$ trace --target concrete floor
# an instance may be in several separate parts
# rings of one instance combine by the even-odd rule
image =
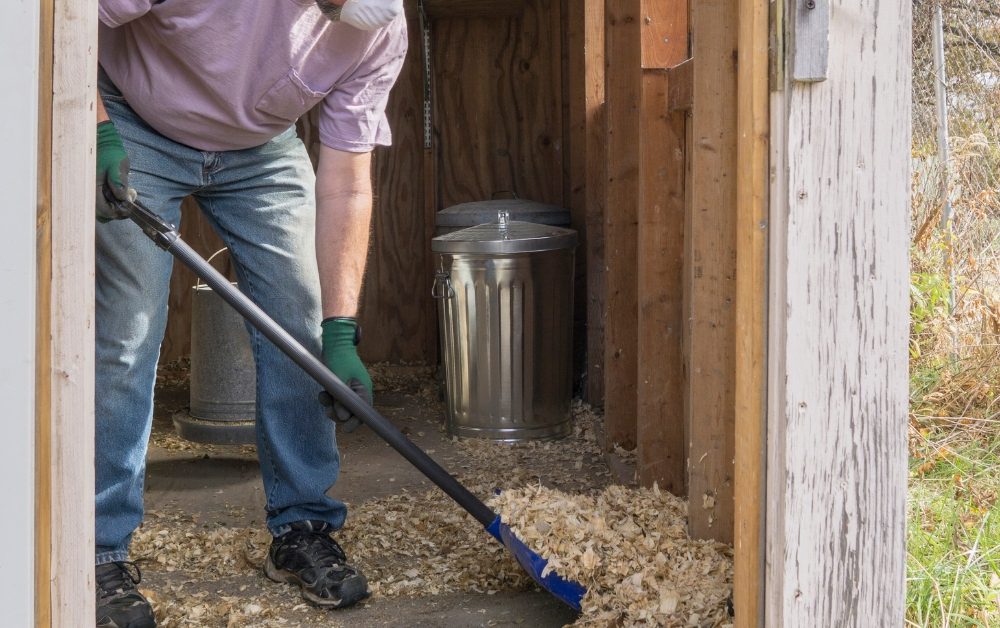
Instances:
[[[146,485],[146,511],[180,513],[235,527],[263,527],[263,496],[254,452],[231,447],[223,451],[179,450],[155,435],[172,434],[171,416],[187,406],[187,388],[183,383],[158,387],[153,437],[149,452]],[[452,594],[412,598],[377,598],[358,608],[323,614],[311,609],[292,611],[284,616],[290,626],[348,625],[369,626],[562,626],[575,620],[575,613],[547,594],[537,591],[492,594]],[[338,436],[343,461],[341,477],[331,494],[354,504],[408,490],[428,488],[432,485],[393,450],[375,436],[370,430],[363,428],[352,434]],[[469,464],[441,428],[443,407],[414,394],[386,392],[378,395],[379,409],[419,445],[435,452],[433,456],[448,469]],[[146,567],[143,587],[155,592],[183,582],[187,591],[204,591],[210,596],[220,594],[245,596],[250,600],[276,586],[262,576],[239,575],[212,581],[195,581],[185,571],[163,572]]]

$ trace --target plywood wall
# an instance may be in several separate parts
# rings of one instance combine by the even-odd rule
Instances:
[[[434,268],[430,247],[435,211],[451,205],[515,191],[520,197],[557,204],[569,203],[564,194],[564,126],[566,121],[563,77],[564,49],[560,0],[528,0],[519,14],[464,18],[432,17],[433,148],[425,151],[423,139],[423,74],[419,20],[409,11],[410,51],[387,110],[395,139],[392,148],[376,150],[373,176],[376,184],[374,233],[360,315],[366,334],[360,351],[367,361],[435,361],[437,357],[437,321],[430,289]],[[183,269],[175,269],[170,303],[171,309],[161,361],[188,355],[190,348],[190,288],[194,278]],[[182,231],[202,253],[212,253],[219,243],[193,206],[185,208]],[[315,154],[317,146],[313,122],[307,117],[301,126],[305,140]]]

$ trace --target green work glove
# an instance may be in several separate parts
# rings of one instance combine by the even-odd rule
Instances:
[[[372,394],[373,387],[370,375],[358,356],[356,347],[360,339],[359,328],[355,319],[346,317],[333,317],[322,321],[322,351],[324,363],[334,374],[370,405],[373,403]],[[327,408],[331,418],[343,424],[346,431],[352,431],[361,424],[347,409],[332,399],[326,391],[320,393],[320,400]]]
[[[111,121],[104,121],[97,125],[97,166],[96,211],[97,219],[102,223],[112,220],[128,218],[128,211],[108,202],[106,194],[121,201],[129,200],[130,192],[128,184],[129,160],[117,130]]]

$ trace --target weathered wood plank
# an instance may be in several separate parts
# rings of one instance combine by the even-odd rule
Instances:
[[[94,356],[94,268],[95,128],[97,12],[97,0],[76,0],[54,3],[53,27],[51,240],[52,246],[51,287],[51,493],[51,620],[53,626],[79,625],[81,618],[94,617]]]
[[[856,627],[902,625],[904,615],[907,460],[906,456],[908,301],[911,3],[907,0],[858,0],[831,13],[830,74],[826,82],[811,84],[785,83],[783,91],[772,94],[772,202],[771,289],[767,500],[767,539],[766,626],[784,627],[811,625]]]
[[[739,0],[738,125],[737,162],[737,243],[735,415],[735,430],[739,437],[735,442],[734,518],[734,591],[735,623],[737,628],[763,626],[764,558],[764,463],[766,455],[766,373],[767,253],[768,119],[769,43],[767,0]]]
[[[656,61],[662,69],[643,69],[640,140],[637,279],[638,283],[638,355],[637,411],[638,475],[641,483],[648,486],[654,483],[678,495],[686,495],[686,448],[684,402],[684,359],[682,348],[684,322],[683,299],[683,272],[685,197],[685,113],[668,111],[669,75],[665,68],[681,62],[688,53],[687,36],[688,24],[686,3],[646,0],[644,10],[652,25],[644,17],[644,34],[655,24],[657,34],[651,43],[648,37],[643,38],[643,56],[651,44],[656,47]]]
[[[690,110],[693,100],[694,59],[687,59],[682,62],[668,69],[668,111],[683,111]]]
[[[605,357],[605,420],[609,447],[619,444],[629,450],[636,446],[638,319],[637,283],[637,234],[639,179],[640,110],[642,86],[641,63],[641,0],[606,0],[606,103],[607,125],[607,169],[605,241],[606,286]]]
[[[736,66],[737,0],[702,0],[691,5],[692,42],[695,65],[692,117],[691,209],[686,233],[689,244],[685,264],[689,278],[688,361],[689,517],[690,533],[697,538],[714,538],[730,543],[733,538],[733,499],[735,330],[736,186]]]

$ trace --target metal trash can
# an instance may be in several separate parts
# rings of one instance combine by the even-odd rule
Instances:
[[[507,212],[501,211],[495,222],[445,234],[431,240],[439,265],[432,290],[438,306],[447,395],[447,426],[450,435],[506,441],[563,437],[570,431],[569,412],[572,390],[572,346],[574,249],[578,238],[575,230],[510,220]]]
[[[173,418],[175,429],[180,437],[197,442],[220,444],[255,444],[255,413],[256,372],[248,334],[242,317],[208,286],[200,282],[192,288],[191,367],[190,380],[190,411],[175,414]]]
[[[439,236],[465,228],[493,222],[501,211],[508,211],[511,220],[528,222],[569,228],[571,221],[571,214],[568,208],[518,198],[503,199],[469,202],[454,205],[437,212],[435,219],[436,226],[434,235]]]

